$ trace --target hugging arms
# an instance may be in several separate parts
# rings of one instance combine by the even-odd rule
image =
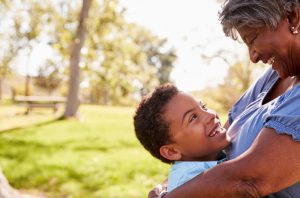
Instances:
[[[230,113],[230,126],[228,132],[232,142],[231,148],[227,150],[229,161],[220,164],[207,171],[171,192],[165,195],[165,198],[172,197],[209,197],[260,197],[264,196],[282,198],[291,198],[300,197],[300,143],[300,108],[299,104],[300,92],[300,33],[300,4],[298,0],[226,0],[220,14],[220,18],[225,34],[236,39],[238,34],[248,47],[250,60],[255,63],[261,61],[271,67],[260,80],[255,83],[233,107]]]
[[[297,197],[298,194],[299,184],[291,186],[293,184],[298,181],[299,175],[299,144],[297,141],[297,134],[278,134],[271,128],[273,123],[277,124],[286,122],[286,119],[280,119],[280,114],[287,110],[286,106],[292,107],[287,114],[291,117],[285,125],[295,125],[299,119],[297,112],[298,97],[300,99],[298,88],[290,91],[280,99],[277,103],[272,102],[266,100],[270,88],[274,91],[281,92],[280,87],[289,87],[281,85],[294,80],[281,80],[273,69],[269,69],[241,98],[233,107],[229,115],[229,122],[231,126],[228,132],[232,139],[234,149],[228,149],[228,157],[233,160],[222,163],[175,190],[165,196],[168,197],[258,197],[279,191],[289,186],[291,187],[286,189],[271,196],[282,197]],[[275,115],[275,123],[272,115],[268,115],[270,120],[266,129],[256,129],[258,136],[253,135],[248,126],[243,132],[244,136],[238,136],[239,130],[247,125],[252,125],[253,121],[258,122],[262,119],[258,113],[258,120],[252,120],[251,117],[254,111],[261,111],[266,112],[277,105],[277,109],[271,109]],[[242,141],[242,139],[255,139],[252,145],[245,151],[244,145],[252,143],[249,141]],[[235,158],[237,150],[244,153]],[[287,133],[294,132],[291,128],[286,128]],[[275,126],[273,126],[279,130],[283,129]],[[267,105],[262,105],[262,101],[266,104],[270,103]]]

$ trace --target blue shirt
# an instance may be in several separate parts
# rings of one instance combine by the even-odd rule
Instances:
[[[169,192],[181,185],[190,180],[201,173],[211,168],[216,165],[217,165],[218,161],[209,161],[205,162],[193,161],[177,161],[172,165],[168,178],[168,184],[167,191]]]
[[[287,134],[291,136],[295,142],[300,140],[300,84],[298,84],[294,87],[275,99],[264,104],[263,101],[269,91],[278,80],[278,76],[276,72],[270,68],[256,83],[254,83],[232,108],[229,113],[229,120],[231,125],[228,131],[228,134],[231,138],[232,143],[230,147],[227,151],[227,156],[229,159],[233,159],[245,152],[251,145],[263,127],[264,128],[272,128],[279,134]],[[285,198],[296,198],[300,197],[300,182],[280,192],[268,196],[268,197]]]

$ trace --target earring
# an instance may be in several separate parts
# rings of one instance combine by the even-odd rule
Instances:
[[[295,27],[291,27],[292,33],[295,35],[299,33],[298,30],[295,30]]]

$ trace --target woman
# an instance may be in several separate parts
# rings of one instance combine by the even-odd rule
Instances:
[[[285,198],[296,198],[300,197],[300,170],[300,61],[300,14],[300,4],[298,0],[227,0],[220,13],[220,18],[225,34],[236,39],[236,31],[248,47],[251,61],[255,63],[260,61],[273,65],[242,97],[232,108],[229,115],[230,126],[228,133],[231,137],[232,145],[228,152],[229,161],[223,163],[213,168],[170,193],[166,194],[164,198],[180,197],[181,198],[204,197],[208,198],[223,197],[231,198],[236,197],[259,197],[263,196]]]

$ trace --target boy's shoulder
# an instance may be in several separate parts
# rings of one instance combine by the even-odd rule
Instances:
[[[213,167],[214,166],[219,162],[217,161],[176,161],[171,167],[171,171],[180,172],[191,172],[195,169],[197,169],[199,171],[204,171],[208,169]]]
[[[218,161],[207,161],[203,162],[197,161],[176,161],[171,167],[171,169],[169,173],[168,182],[168,189],[169,193],[170,191],[188,181],[201,173],[213,167],[218,164]]]

